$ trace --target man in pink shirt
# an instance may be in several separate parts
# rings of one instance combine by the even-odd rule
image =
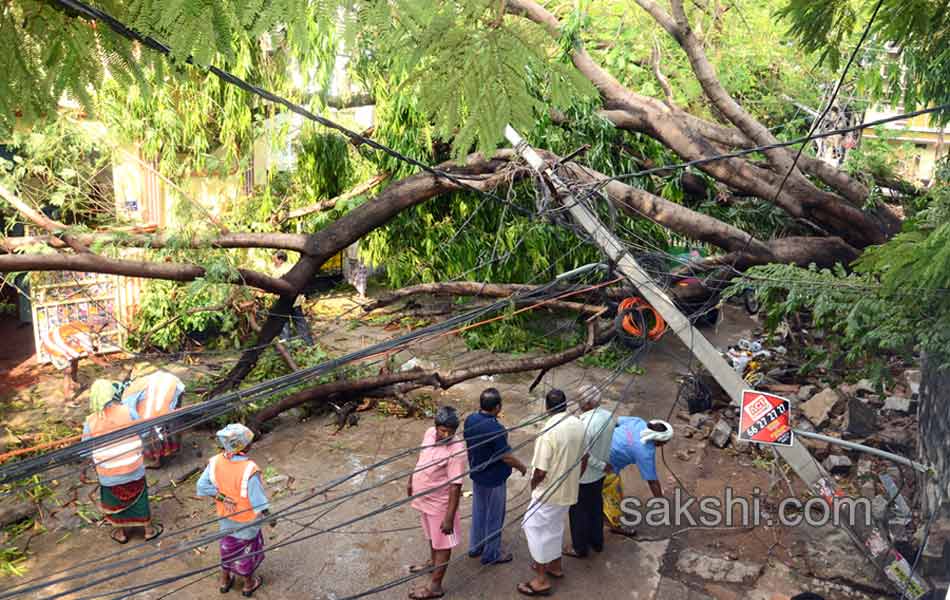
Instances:
[[[431,579],[429,583],[412,591],[408,597],[415,599],[441,598],[444,594],[442,583],[451,555],[451,550],[460,543],[460,517],[458,510],[461,495],[462,479],[467,471],[468,462],[464,443],[454,437],[460,420],[454,407],[443,406],[436,413],[434,426],[428,429],[423,439],[422,448],[415,470],[408,483],[407,493],[409,497],[418,494],[410,505],[420,512],[423,531],[430,544],[430,560],[426,563],[410,567],[410,572],[414,574],[432,569]]]

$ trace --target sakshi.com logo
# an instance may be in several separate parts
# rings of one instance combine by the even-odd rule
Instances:
[[[768,500],[757,487],[750,496],[737,495],[731,487],[726,487],[722,496],[695,497],[685,495],[677,487],[671,497],[652,498],[644,502],[636,497],[627,497],[621,503],[621,525],[632,528],[644,525],[655,527],[736,527],[740,528],[766,526],[797,527],[803,525],[818,527],[826,525],[843,526],[872,526],[871,502],[868,498],[836,497],[827,500],[816,496],[804,501],[796,497],[786,497],[777,502]]]

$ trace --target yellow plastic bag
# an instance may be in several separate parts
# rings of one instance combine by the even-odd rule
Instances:
[[[605,518],[611,526],[617,528],[621,527],[620,519],[622,514],[621,505],[623,497],[622,482],[620,476],[614,473],[610,473],[605,476],[602,495],[603,495],[603,509]]]

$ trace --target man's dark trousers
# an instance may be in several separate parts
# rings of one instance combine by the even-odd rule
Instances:
[[[578,502],[570,507],[569,514],[571,535],[573,548],[579,556],[586,556],[591,549],[598,552],[602,551],[604,543],[603,522],[603,498],[602,494],[604,477],[594,482],[579,485]]]
[[[491,564],[498,561],[502,558],[501,537],[506,511],[506,483],[491,487],[483,486],[477,483],[473,483],[472,523],[470,537],[469,555],[473,557],[480,555],[482,564]]]

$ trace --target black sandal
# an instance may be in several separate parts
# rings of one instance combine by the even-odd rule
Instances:
[[[248,590],[242,590],[242,596],[247,597],[252,597],[254,593],[262,586],[264,581],[262,576],[257,576],[257,580],[255,585],[252,589]]]
[[[162,535],[164,528],[162,524],[157,524],[152,528],[156,531],[152,536],[147,536],[143,539],[146,541],[150,541],[155,539]]]
[[[121,545],[127,544],[130,540],[129,535],[121,529],[114,529],[112,533],[110,534],[110,538],[115,542]],[[115,535],[121,532],[125,537],[124,539],[120,539]]]
[[[219,587],[219,593],[224,594],[229,593],[232,588],[236,578],[232,573],[229,577],[227,584]]]

